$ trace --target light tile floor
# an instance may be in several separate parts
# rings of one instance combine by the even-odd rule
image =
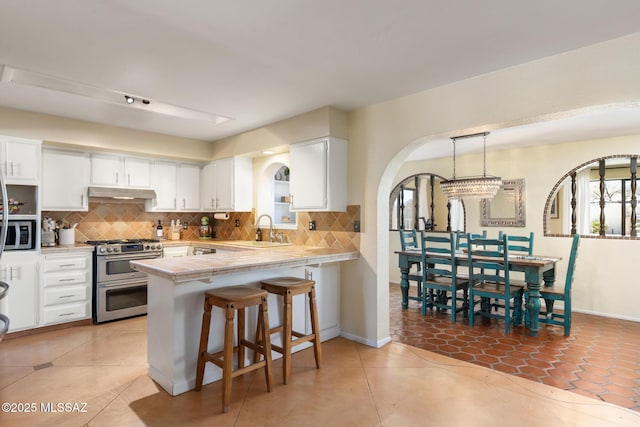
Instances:
[[[78,327],[8,340],[0,342],[0,401],[15,404],[8,409],[20,409],[24,412],[0,412],[0,426],[283,426],[404,426],[423,425],[446,426],[471,425],[475,427],[508,425],[549,426],[552,419],[554,425],[575,426],[625,426],[640,425],[640,413],[580,395],[399,343],[390,343],[379,350],[340,338],[323,343],[324,363],[321,370],[315,369],[312,350],[305,350],[293,355],[293,374],[289,384],[284,386],[279,371],[274,372],[275,386],[271,393],[266,392],[263,372],[256,372],[234,379],[230,412],[221,414],[221,393],[219,381],[205,386],[201,392],[189,392],[173,398],[146,376],[146,318],[142,317],[103,325]],[[75,412],[51,411],[59,403],[68,403]],[[278,360],[275,368],[282,368]]]

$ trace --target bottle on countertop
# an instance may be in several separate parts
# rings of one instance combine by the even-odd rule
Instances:
[[[158,224],[156,228],[156,237],[159,239],[163,238],[163,227],[161,223],[161,220],[158,220]]]
[[[255,241],[261,241],[262,239],[262,232],[260,228],[258,227],[256,231]]]

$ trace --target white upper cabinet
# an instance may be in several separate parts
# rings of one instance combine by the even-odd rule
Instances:
[[[202,181],[201,204],[203,210],[212,211],[251,211],[253,206],[252,199],[253,195],[252,188],[252,159],[243,157],[234,157],[214,161],[206,165],[202,169]]]
[[[290,175],[291,211],[346,211],[347,191],[347,141],[330,137],[290,145]]]
[[[42,163],[41,206],[41,210],[62,211],[88,211],[87,188],[89,184],[90,170],[90,162],[88,153],[44,148],[42,152]],[[74,173],[66,173],[71,170]]]
[[[30,140],[26,139],[4,136],[0,136],[0,167],[7,183],[14,184],[29,184],[38,185],[40,181],[41,162],[41,141]]]
[[[179,163],[178,168],[177,193],[177,209],[183,211],[196,211],[200,210],[200,170],[201,166],[199,164]]]
[[[115,154],[101,153],[91,153],[91,185],[104,186],[150,188],[151,161],[147,159],[132,157],[128,157]]]
[[[145,207],[147,211],[165,212],[180,211],[200,211],[200,164],[157,160],[153,162],[151,170],[151,187],[156,191],[156,198],[147,201]]]
[[[176,162],[156,160],[153,163],[151,170],[151,185],[156,193],[156,199],[146,201],[146,211],[173,211],[177,210],[177,171],[178,167]]]

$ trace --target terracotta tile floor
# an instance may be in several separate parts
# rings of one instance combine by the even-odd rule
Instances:
[[[476,323],[473,328],[468,325],[467,319],[460,318],[452,325],[448,313],[429,310],[426,318],[421,315],[419,302],[410,300],[408,311],[401,311],[401,295],[399,285],[390,284],[390,332],[394,342],[399,342],[510,374],[611,403],[640,412],[640,323],[577,313],[573,313],[571,336],[564,337],[562,327],[540,325],[539,337],[532,337],[525,333],[524,327],[515,327],[509,335],[504,335],[504,322],[491,319],[483,321],[476,317]],[[411,288],[411,294],[415,294],[415,288]]]

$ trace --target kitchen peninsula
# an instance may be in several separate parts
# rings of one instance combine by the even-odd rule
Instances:
[[[317,300],[322,341],[339,336],[339,300],[340,262],[356,259],[360,256],[357,251],[292,245],[280,245],[244,248],[222,242],[212,245],[218,251],[213,254],[135,261],[130,262],[134,268],[149,275],[148,292],[148,352],[149,376],[173,396],[195,388],[195,375],[205,291],[224,286],[251,284],[257,286],[262,279],[284,276],[309,277],[317,282]],[[212,327],[209,339],[210,349],[222,349],[224,319],[221,311],[215,309],[212,315]],[[294,298],[294,329],[303,331],[310,327],[306,307],[301,295]],[[271,294],[269,300],[270,323],[274,326],[281,322],[281,303]],[[205,384],[221,378],[221,370],[208,363],[204,379]],[[248,311],[246,336],[254,334],[258,310]],[[272,341],[277,344],[281,338],[275,334]],[[302,344],[299,349],[307,348]]]

